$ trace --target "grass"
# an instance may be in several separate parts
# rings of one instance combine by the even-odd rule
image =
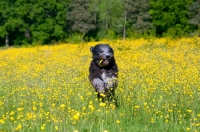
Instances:
[[[11,48],[0,50],[0,132],[10,132],[14,131],[27,132],[52,132],[56,131],[65,132],[139,132],[158,132],[162,131],[167,132],[182,132],[187,131],[196,132],[200,131],[200,38],[184,38],[176,40],[165,39],[143,40],[145,39],[120,41],[121,40],[109,41],[102,41],[102,43],[108,43],[115,49],[115,56],[119,69],[119,85],[116,91],[118,97],[119,107],[117,108],[113,104],[106,106],[96,100],[96,94],[93,89],[88,80],[88,69],[91,59],[90,47],[98,43],[94,42],[79,45],[73,44],[62,44],[54,46],[41,46],[29,48]]]

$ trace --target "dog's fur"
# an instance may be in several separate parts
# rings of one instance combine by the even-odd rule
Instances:
[[[89,69],[89,78],[90,82],[95,89],[96,90],[98,99],[102,99],[103,103],[105,101],[110,101],[111,98],[112,100],[115,94],[115,89],[117,88],[118,82],[118,69],[117,65],[115,61],[114,54],[114,50],[107,44],[98,44],[95,46],[90,48],[90,50],[92,53],[93,60],[91,62]]]

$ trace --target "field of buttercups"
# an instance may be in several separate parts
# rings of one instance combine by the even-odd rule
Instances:
[[[53,132],[57,131],[64,132],[161,132],[182,132],[187,131],[196,132],[200,132],[200,38],[169,39],[164,38],[147,40],[143,39],[133,40],[121,40],[94,42],[79,44],[63,44],[48,46],[43,46],[0,49],[0,132],[11,132],[15,131],[26,132]],[[109,43],[115,51],[115,58],[119,68],[119,84],[116,91],[119,107],[116,108],[114,104],[107,105],[98,101],[95,93],[88,79],[88,70],[92,57],[89,48],[99,43]]]

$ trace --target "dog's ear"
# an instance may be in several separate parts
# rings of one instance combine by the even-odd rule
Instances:
[[[92,45],[90,48],[91,53],[92,52],[93,52],[94,47]]]

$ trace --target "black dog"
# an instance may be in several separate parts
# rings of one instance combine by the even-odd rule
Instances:
[[[107,44],[98,44],[95,46],[90,48],[90,52],[91,51],[93,56],[93,60],[91,62],[89,70],[89,79],[92,85],[95,89],[96,90],[98,99],[100,99],[104,102],[107,101],[111,101],[112,99],[116,99],[114,98],[115,92],[115,90],[118,84],[118,68],[115,61],[114,54],[114,50]]]

